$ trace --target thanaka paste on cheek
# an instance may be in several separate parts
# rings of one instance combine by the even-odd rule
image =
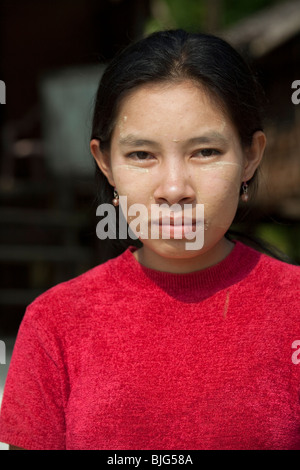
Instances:
[[[217,170],[221,168],[226,168],[226,166],[234,166],[241,169],[242,167],[242,165],[238,163],[234,162],[230,162],[222,161],[211,162],[207,161],[201,168],[201,172],[203,170],[210,170],[210,171],[215,169]]]
[[[206,162],[195,171],[195,176],[196,184],[201,194],[201,188],[205,188],[205,192],[209,195],[217,195],[220,191],[224,194],[231,193],[233,188],[238,192],[240,191],[240,183],[242,175],[242,165],[235,162]],[[207,173],[203,179],[202,175],[203,171]],[[223,184],[225,188],[222,188]]]
[[[226,232],[229,228],[234,218],[238,203],[242,165],[235,162],[208,162],[201,167],[195,176],[195,183],[198,187],[196,192],[198,202],[204,204],[205,230],[207,233]],[[203,168],[205,171],[205,177],[201,176]]]
[[[121,165],[116,165],[114,168],[118,170],[131,170],[136,171],[142,173],[148,173],[149,171],[149,169],[147,168],[137,167],[139,166],[128,164],[119,164]]]

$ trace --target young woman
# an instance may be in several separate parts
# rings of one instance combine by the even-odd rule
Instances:
[[[239,54],[218,37],[175,30],[156,33],[127,48],[108,66],[98,89],[91,142],[91,151],[98,165],[102,191],[101,201],[122,209],[129,225],[134,225],[136,203],[142,214],[135,231],[138,241],[129,236],[122,254],[74,279],[50,289],[29,306],[20,327],[5,388],[0,423],[0,440],[25,449],[163,449],[300,449],[300,367],[297,348],[300,343],[299,280],[300,268],[275,259],[226,236],[235,215],[240,197],[246,205],[266,144],[260,116],[259,88],[253,75]]]

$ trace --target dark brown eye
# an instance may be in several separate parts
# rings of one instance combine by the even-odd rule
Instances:
[[[204,149],[197,151],[194,155],[196,156],[209,157],[220,154],[220,152],[218,150],[214,149]]]
[[[201,151],[203,156],[211,156],[213,154],[213,150],[211,149],[205,149]]]
[[[152,156],[147,152],[141,151],[136,151],[138,152],[133,152],[128,155],[129,158],[134,158],[140,160],[144,160],[149,159],[147,158]]]

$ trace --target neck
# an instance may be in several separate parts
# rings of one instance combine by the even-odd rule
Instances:
[[[202,270],[214,265],[220,262],[227,257],[234,247],[235,244],[223,237],[215,246],[190,258],[168,257],[168,255],[163,256],[150,249],[145,246],[135,251],[133,254],[138,262],[145,267],[159,271],[174,273],[187,273]]]

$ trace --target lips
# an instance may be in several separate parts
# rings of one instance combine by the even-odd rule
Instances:
[[[183,217],[184,218],[180,217],[173,218],[175,217],[170,217],[164,216],[166,217],[162,217],[158,220],[155,220],[151,222],[155,224],[162,226],[189,226],[194,225],[196,224],[196,220],[191,218]]]

